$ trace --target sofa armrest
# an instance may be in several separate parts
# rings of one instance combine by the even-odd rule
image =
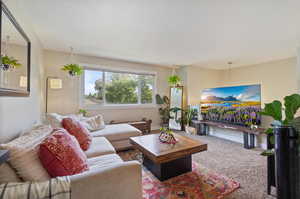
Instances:
[[[141,165],[136,161],[128,161],[130,162],[117,163],[111,166],[96,168],[92,170],[85,172],[81,174],[70,176],[71,184],[72,195],[72,199],[82,199],[86,198],[91,199],[130,199],[142,199],[142,176]]]

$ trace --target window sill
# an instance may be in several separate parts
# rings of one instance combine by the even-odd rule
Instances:
[[[158,108],[158,105],[154,104],[128,104],[124,105],[83,105],[82,108],[88,110],[112,110],[129,109],[153,109]]]

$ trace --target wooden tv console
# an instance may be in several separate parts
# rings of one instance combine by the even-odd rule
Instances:
[[[255,148],[255,136],[257,136],[263,133],[264,133],[265,129],[261,128],[253,129],[251,129],[248,127],[237,125],[226,123],[219,122],[207,121],[201,120],[203,121],[192,121],[193,125],[197,130],[197,134],[203,135],[207,135],[209,131],[209,127],[212,126],[224,129],[226,129],[238,132],[243,132],[244,140],[244,148],[249,149]]]

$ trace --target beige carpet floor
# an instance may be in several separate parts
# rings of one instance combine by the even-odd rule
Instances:
[[[233,179],[240,183],[241,187],[237,191],[226,197],[226,199],[275,199],[271,196],[267,196],[266,189],[267,191],[267,172],[266,157],[261,156],[260,154],[262,150],[258,149],[253,149],[249,150],[243,148],[242,144],[237,143],[214,137],[210,136],[196,136],[190,135],[190,136],[203,142],[208,144],[208,150],[204,152],[199,153],[192,156],[193,160],[197,162],[203,166]],[[272,194],[274,194],[274,190],[272,190]]]
[[[243,148],[242,144],[240,144],[222,139],[210,136],[191,136],[202,141],[208,144],[208,150],[197,154],[193,155],[193,160],[204,166],[233,179],[240,183],[241,187],[235,192],[227,197],[225,199],[259,199],[274,198],[267,195],[266,191],[267,189],[267,162],[266,157],[261,156],[260,154],[262,150],[258,149],[253,149],[249,150]]]

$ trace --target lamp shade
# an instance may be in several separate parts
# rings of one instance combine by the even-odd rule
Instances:
[[[25,88],[27,87],[27,77],[25,76],[20,76],[20,80],[19,85],[20,87]]]
[[[54,78],[49,80],[50,82],[49,83],[49,87],[52,89],[61,89],[62,87],[62,80],[57,78]]]

